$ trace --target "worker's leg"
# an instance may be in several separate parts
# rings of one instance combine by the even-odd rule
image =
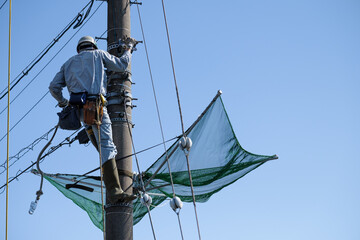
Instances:
[[[109,115],[104,107],[104,113],[102,123],[100,126],[100,137],[101,153],[102,163],[103,177],[107,192],[107,195],[110,202],[114,203],[123,198],[123,191],[120,185],[119,177],[116,163],[115,158],[117,152],[116,147],[113,142],[112,137],[111,120],[110,122]],[[99,143],[99,137],[98,126],[94,125],[93,124],[92,129],[97,143]]]

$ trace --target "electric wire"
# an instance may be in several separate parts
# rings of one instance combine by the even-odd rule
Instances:
[[[131,154],[128,155],[117,159],[118,160],[126,159],[126,158],[134,156],[135,154],[139,154],[146,151],[150,150],[161,145],[163,145],[163,143],[159,143],[157,144],[152,146],[145,149],[139,151],[135,153]],[[88,172],[87,172],[80,176],[80,177],[84,177],[100,169],[98,168],[96,168],[92,170]],[[178,137],[174,137],[166,141],[166,143],[174,140],[179,138],[181,136],[176,136]]]
[[[0,9],[1,10],[8,0],[5,0],[1,6]]]
[[[86,4],[84,8],[79,12],[77,16],[73,18],[69,24],[54,38],[51,43],[48,44],[46,48],[41,51],[35,59],[33,59],[31,63],[26,67],[24,69],[11,83],[12,85],[10,89],[10,91],[29,73],[32,69],[49,51],[62,37],[75,23],[74,29],[80,26],[88,15],[91,8],[94,0],[91,0],[90,2]],[[5,93],[3,92],[7,89],[5,88],[0,94],[4,94],[0,97],[0,100],[4,98],[7,94],[7,92]],[[84,17],[81,13],[87,8],[90,3],[90,6],[85,15]]]
[[[30,109],[30,110],[27,111],[16,123],[10,130],[10,132],[27,116],[40,102],[44,99],[49,92],[48,90]],[[0,142],[6,137],[8,136],[8,133],[6,133],[0,140]],[[9,111],[9,108],[8,109]]]
[[[48,156],[64,145],[69,145],[73,143],[76,139],[77,138],[70,139],[73,135],[77,133],[80,129],[75,131],[61,142],[57,145],[53,147],[51,147],[47,153],[41,157],[42,162],[47,156]],[[15,175],[16,176],[9,180],[9,183],[21,176],[23,174],[29,171],[36,163],[37,162],[32,162],[25,170],[21,171]],[[0,190],[7,186],[6,182],[5,185],[4,183],[0,188]]]
[[[164,149],[166,156],[167,166],[168,166],[171,184],[172,189],[173,193],[173,197],[174,199],[176,195],[174,185],[172,173],[170,165],[169,158],[165,141],[164,133],[161,120],[159,107],[158,104],[154,81],[152,73],[150,61],[148,51],[145,35],[143,27],[141,15],[138,3],[137,5],[137,9],[140,26],[146,55],[149,72],[150,77],[152,86],[153,94],[157,112],[158,120],[160,128],[163,143]],[[184,239],[182,229],[179,213],[177,213],[179,226],[182,238],[183,239]]]
[[[33,150],[36,145],[42,141],[40,140],[48,140],[48,137],[51,132],[56,128],[54,127],[52,128],[40,137],[34,140],[32,143],[25,147],[21,149],[18,153],[14,155],[9,158],[9,162],[11,161],[13,162],[9,165],[9,169],[11,167],[18,161],[27,153],[31,150]],[[0,170],[0,175],[4,173],[5,172],[7,168],[5,167],[6,161],[6,159],[3,164],[0,165],[0,167],[2,167],[5,169],[1,171]]]
[[[11,6],[12,8],[11,0],[10,0],[9,5],[9,41],[8,60],[8,104],[7,131],[7,165],[6,184],[6,228],[5,239],[7,240],[8,238],[8,215],[9,209],[8,211],[9,199],[9,187],[8,189],[9,181],[9,147],[10,141],[9,143],[10,115],[10,80],[11,60],[11,17],[12,11]]]
[[[166,14],[164,0],[161,0],[162,4],[163,14],[166,30],[167,37],[170,56],[175,88],[177,97],[179,112],[181,123],[182,132],[184,137],[186,137],[184,126],[182,113],[180,100],[176,77],[174,64],[172,51],[169,33]],[[192,179],[189,160],[189,156],[188,153],[185,153],[186,158],[190,184],[193,202],[196,221],[199,239],[201,240],[201,236],[199,223],[197,211],[196,206],[195,196],[194,192]]]
[[[103,2],[99,4],[99,5],[95,10],[93,13],[85,22],[70,38],[62,47],[47,63],[32,79],[21,91],[17,94],[11,102],[11,105],[23,92],[42,72],[54,59],[68,44],[74,37],[82,28],[92,17],[103,3]],[[7,107],[5,107],[0,113],[0,115],[5,111]],[[21,73],[20,74],[21,76]]]
[[[59,54],[62,50],[74,37],[82,28],[93,16],[98,10],[103,3],[104,2],[101,2],[92,14],[85,22],[85,23],[80,26],[80,27],[71,37],[65,44],[56,54],[44,67],[35,77],[35,78],[43,71],[45,67],[47,67],[50,62]],[[17,124],[21,122],[26,116],[27,115],[42,101],[49,92],[49,91],[42,96],[40,100],[23,116],[12,128],[10,131],[14,128],[15,128]],[[5,134],[0,140],[0,142],[5,138],[7,134]],[[27,87],[34,79],[26,86]],[[1,114],[4,110],[0,113]]]
[[[54,126],[53,128],[39,138],[35,140],[29,145],[20,150],[18,153],[11,157],[9,158],[16,158],[16,162],[17,161],[23,157],[28,151],[33,150],[33,147],[38,144],[41,140],[47,140],[49,135],[55,128]],[[163,144],[164,143],[160,143],[139,151],[135,154],[139,154],[146,151],[150,150]],[[100,169],[98,167],[80,176],[80,177],[84,177]],[[46,156],[50,155],[53,152],[59,148],[59,147],[52,147],[51,150]],[[6,159],[5,161],[0,167],[3,167],[4,169],[0,174],[0,175],[4,172],[6,171]],[[129,157],[134,156],[135,153],[129,155],[118,159],[119,160],[121,160]],[[166,141],[167,142],[169,142],[179,138],[181,136],[177,136]],[[28,166],[25,171],[29,170],[33,165]],[[17,179],[21,174],[20,175],[16,175],[13,179]],[[28,150],[27,151],[20,156],[20,152],[21,153],[26,150]],[[64,141],[69,139],[73,134],[72,135],[65,139]],[[74,140],[74,139],[70,141],[70,145]],[[0,188],[0,190],[1,190],[6,184]],[[63,145],[66,145],[62,143],[60,147]],[[13,164],[9,166],[9,168],[14,164],[13,162]],[[21,170],[17,171],[21,173]]]
[[[136,163],[139,174],[141,185],[143,192],[145,192],[144,182],[143,181],[141,172],[139,163],[136,152],[134,142],[130,125],[126,111],[126,98],[124,98],[124,100],[123,104],[125,109],[124,110],[127,124],[131,141],[132,146]],[[155,240],[156,240],[156,237],[154,228],[151,215],[150,209],[148,205],[146,203],[145,205],[147,209],[150,222],[154,239]]]
[[[40,173],[41,177],[40,185],[39,189],[36,193],[37,197],[36,196],[36,200],[39,200],[41,195],[43,194],[42,190],[44,177],[44,174],[40,167],[40,160],[42,159],[42,155],[48,146],[50,145],[54,138],[57,132],[59,126],[57,125],[56,124],[55,130],[52,136],[48,142],[43,148],[40,152],[37,159],[36,163],[38,172]]]

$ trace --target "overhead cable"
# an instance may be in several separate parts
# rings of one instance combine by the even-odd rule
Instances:
[[[186,134],[184,128],[183,118],[182,113],[180,100],[176,77],[174,64],[171,45],[168,27],[166,13],[165,9],[164,0],[161,0],[162,4],[163,13],[166,30],[167,37],[170,56],[172,68],[174,83],[177,97],[179,112],[181,123],[181,125],[183,136],[186,140]],[[199,222],[197,213],[195,196],[194,192],[192,179],[189,160],[189,154],[185,153],[186,158],[190,184],[193,202],[196,221],[199,239],[201,240],[201,238]]]
[[[133,138],[130,124],[126,111],[126,98],[124,98],[124,104],[123,104],[125,109],[124,110],[127,124],[131,141],[132,149],[133,147],[134,156],[135,158],[138,171],[141,184],[142,190],[144,193],[146,192],[141,172],[139,163],[136,152]],[[156,237],[154,228],[151,215],[149,206],[146,203],[145,206],[147,209],[150,223],[152,230],[154,240],[156,240]]]
[[[34,147],[43,140],[48,140],[49,136],[49,134],[56,128],[54,127],[52,128],[40,137],[36,139],[30,144],[27,146],[23,148],[16,154],[10,157],[9,158],[9,163],[11,162],[7,169],[5,165],[6,164],[6,160],[2,165],[1,163],[0,167],[5,168],[1,171],[0,169],[0,175],[4,173],[6,170],[12,166],[18,161],[27,153],[31,150],[34,150]]]
[[[71,37],[65,44],[55,55],[44,67],[31,81],[31,82],[27,84],[25,88],[21,91],[11,103],[17,98],[32,81],[43,71],[45,67],[47,67],[50,62],[59,54],[62,50],[73,38],[82,28],[93,16],[98,10],[103,3],[104,2],[101,2],[92,14],[86,21]],[[10,131],[22,120],[23,120],[25,116],[29,114],[35,107],[37,105],[42,101],[49,92],[49,91],[32,107],[18,122],[17,122],[15,126],[14,125]],[[1,111],[0,114],[4,112],[7,107],[6,108]],[[0,143],[1,142],[6,135],[0,139]]]
[[[0,9],[1,10],[5,4],[6,4],[7,0],[5,0],[1,6]]]
[[[40,102],[44,99],[49,92],[48,90],[30,109],[30,110],[23,115],[18,122],[15,122],[17,123],[13,126],[12,127],[10,130],[10,132],[26,117]],[[6,137],[8,136],[8,133],[6,133],[0,140],[0,142]]]
[[[57,145],[50,148],[47,153],[40,158],[43,161],[45,157],[49,156],[51,154],[64,145],[71,145],[77,138],[75,137],[71,139],[72,136],[77,133],[80,129],[75,131],[61,142]],[[22,171],[19,170],[15,177],[12,177],[9,181],[9,183],[21,176],[23,174],[29,171],[36,163],[37,162],[32,162],[26,169]],[[5,187],[6,187],[6,184],[3,184],[0,188],[0,190]],[[20,173],[18,172],[20,171]]]
[[[12,85],[10,89],[10,91],[24,78],[39,61],[46,55],[49,51],[61,38],[75,23],[74,29],[80,26],[88,15],[90,11],[93,4],[94,0],[91,0],[78,14],[76,17],[74,17],[68,25],[51,41],[46,48],[41,51],[38,55],[11,83]],[[0,97],[0,100],[4,98],[7,94],[7,92],[3,92],[7,89],[5,88],[0,94],[4,94]],[[89,8],[83,16],[83,14],[84,10],[89,6]]]
[[[172,189],[173,193],[173,198],[177,197],[176,196],[173,179],[169,158],[165,141],[164,133],[161,120],[159,107],[158,104],[154,81],[151,68],[149,56],[147,46],[145,35],[143,27],[141,15],[138,3],[137,5],[137,9],[139,20],[140,25],[143,39],[148,66],[152,87],[154,99],[156,107],[158,119],[159,124],[163,143],[164,149],[166,156],[167,166],[168,166],[171,184]],[[177,213],[179,226],[182,239],[184,240],[184,239],[179,213]]]
[[[44,155],[42,159],[49,155],[64,145],[69,145],[73,143],[76,139],[74,137],[71,141],[70,138],[70,137],[74,135],[77,131],[76,131],[68,137],[61,143],[56,146],[50,148],[49,152],[45,155]],[[10,183],[15,179],[16,179],[35,165],[37,163],[32,163],[24,170],[22,172],[20,169],[14,178],[13,176],[9,182]],[[139,154],[146,151],[150,150],[163,144],[164,143],[161,143],[154,145],[145,149],[136,152],[136,154]],[[100,169],[98,167],[80,176],[84,176],[84,177]],[[129,157],[134,156],[135,153],[129,155],[118,159],[119,160],[124,159]],[[165,141],[168,142],[169,142],[179,138],[179,136],[178,136]],[[55,127],[46,132],[47,136],[55,129]],[[6,186],[6,184],[5,184],[0,187],[0,190]],[[5,169],[5,166],[0,165],[0,167],[4,167]],[[44,133],[43,137],[45,135]],[[34,143],[36,141],[35,139]],[[20,153],[19,151],[18,155]],[[64,142],[67,141],[66,143]],[[1,191],[0,194],[2,193]]]

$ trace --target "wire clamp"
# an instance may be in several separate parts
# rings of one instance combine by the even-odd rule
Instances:
[[[130,1],[130,5],[134,4],[138,5],[142,5],[142,2],[132,1]]]

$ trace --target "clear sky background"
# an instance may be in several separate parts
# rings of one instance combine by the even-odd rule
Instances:
[[[202,239],[290,240],[356,240],[360,239],[359,149],[360,57],[360,2],[356,0],[316,0],[196,1],[184,0],[180,1],[165,1],[185,126],[189,126],[204,109],[220,88],[223,92],[223,100],[238,140],[245,149],[253,153],[267,155],[277,154],[280,159],[267,163],[216,194],[208,202],[197,204]],[[34,215],[28,215],[29,206],[39,188],[40,178],[28,172],[9,185],[9,239],[102,239],[102,232],[92,224],[87,214],[48,183],[44,183],[44,191]],[[56,36],[77,14],[88,0],[37,1],[13,1],[11,55],[11,79],[15,78]],[[180,123],[160,0],[154,1],[145,0],[140,7],[166,140],[181,133]],[[11,105],[11,126],[15,125],[19,120],[48,90],[49,83],[65,61],[74,54],[78,39],[83,35],[100,36],[107,30],[107,7],[105,1],[95,14],[71,40],[77,30],[70,30],[11,92],[12,99],[21,91],[65,44],[69,40],[68,44]],[[133,111],[135,148],[140,150],[161,142],[161,138],[146,60],[144,48],[141,44],[133,56],[133,96],[139,98]],[[10,133],[10,156],[14,155],[56,125],[58,108],[49,93]],[[82,174],[98,166],[98,156],[92,146],[82,146],[75,142],[71,147],[65,146],[46,158],[42,165],[43,170],[50,173],[73,173]],[[165,201],[165,205],[152,211],[152,215],[157,239],[181,239],[176,216]],[[9,2],[0,11],[0,89],[7,87]],[[196,223],[192,204],[185,204],[180,214],[186,239],[197,239]],[[46,141],[42,141],[10,168],[10,178],[34,162]],[[134,227],[134,239],[153,239],[148,216]],[[141,170],[145,170],[163,152],[161,147],[138,156]],[[5,191],[0,196],[0,238],[5,239]],[[132,6],[132,36],[142,41],[136,7]],[[0,138],[6,133],[6,111],[0,115]],[[6,138],[0,142],[0,165],[6,160]],[[55,145],[72,133],[63,130],[54,139]],[[4,184],[7,178],[4,172],[0,177],[0,185]],[[6,98],[0,101],[0,111],[6,107]],[[99,48],[106,49],[106,41],[98,41]],[[95,1],[91,14],[103,2]]]

